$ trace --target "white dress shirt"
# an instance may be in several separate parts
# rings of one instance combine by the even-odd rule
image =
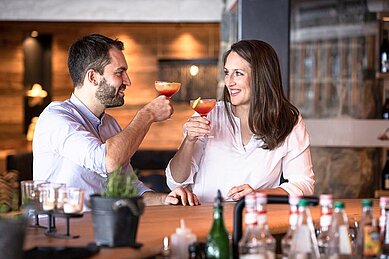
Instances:
[[[195,150],[191,159],[191,174],[183,183],[177,183],[172,176],[169,162],[166,172],[168,186],[172,189],[181,186],[189,186],[202,202],[212,202],[219,188],[224,198],[232,187],[245,184],[249,184],[254,189],[281,187],[290,194],[303,195],[312,195],[314,188],[314,175],[311,161],[309,136],[306,130],[302,117],[300,116],[298,122],[282,144],[273,150],[266,150],[259,147],[264,143],[253,135],[248,144],[244,146],[241,138],[240,119],[234,116],[237,126],[235,134],[228,119],[223,102],[218,102],[214,109],[208,114],[208,118],[211,122],[211,134],[215,138],[201,138],[196,141]],[[280,185],[280,178],[282,173],[287,182]],[[186,133],[184,129],[184,138]]]
[[[105,144],[106,140],[120,132],[121,128],[113,117],[105,113],[102,114],[101,118],[97,118],[74,94],[71,98],[63,102],[52,102],[41,114],[36,125],[33,141],[33,176],[34,180],[45,180],[57,183],[64,183],[69,187],[77,187],[85,189],[85,198],[89,199],[89,194],[100,193],[106,182],[107,178],[106,166],[105,162],[106,152]],[[152,191],[137,179],[138,193],[140,196],[146,191]],[[122,168],[127,171],[133,171],[129,160]]]

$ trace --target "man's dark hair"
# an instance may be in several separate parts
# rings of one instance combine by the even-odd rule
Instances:
[[[68,63],[68,67],[70,75],[73,81],[74,87],[78,87],[82,85],[87,71],[90,69],[95,69],[98,73],[103,74],[105,66],[111,62],[109,54],[109,50],[114,47],[121,51],[124,50],[124,43],[118,40],[114,40],[105,36],[98,34],[92,34],[83,37],[77,40],[70,46],[69,50]]]

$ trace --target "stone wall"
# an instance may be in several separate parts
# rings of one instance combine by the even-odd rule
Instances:
[[[362,198],[374,196],[374,190],[379,189],[379,180],[380,162],[380,154],[379,150],[372,148],[324,148],[312,147],[311,152],[316,181],[315,186],[315,194],[319,195],[323,193],[331,193],[336,198]]]

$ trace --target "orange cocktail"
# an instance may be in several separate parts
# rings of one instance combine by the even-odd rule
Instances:
[[[216,103],[216,99],[198,99],[196,100],[191,100],[190,103],[191,107],[199,114],[203,117],[207,116],[208,113],[215,107]]]
[[[174,82],[156,81],[155,82],[155,89],[162,95],[164,95],[169,98],[180,90],[181,83]]]
[[[209,112],[215,107],[216,103],[216,99],[201,99],[199,96],[199,98],[195,100],[191,100],[190,103],[191,107],[199,114],[203,117],[206,117]],[[209,135],[205,135],[204,138],[213,138],[213,136]]]

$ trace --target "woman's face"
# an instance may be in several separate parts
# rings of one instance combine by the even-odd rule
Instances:
[[[230,94],[231,104],[236,106],[241,105],[250,105],[251,91],[250,87],[251,75],[251,68],[248,62],[241,57],[235,52],[231,51],[227,58],[225,63],[224,70],[225,75],[224,82]]]

